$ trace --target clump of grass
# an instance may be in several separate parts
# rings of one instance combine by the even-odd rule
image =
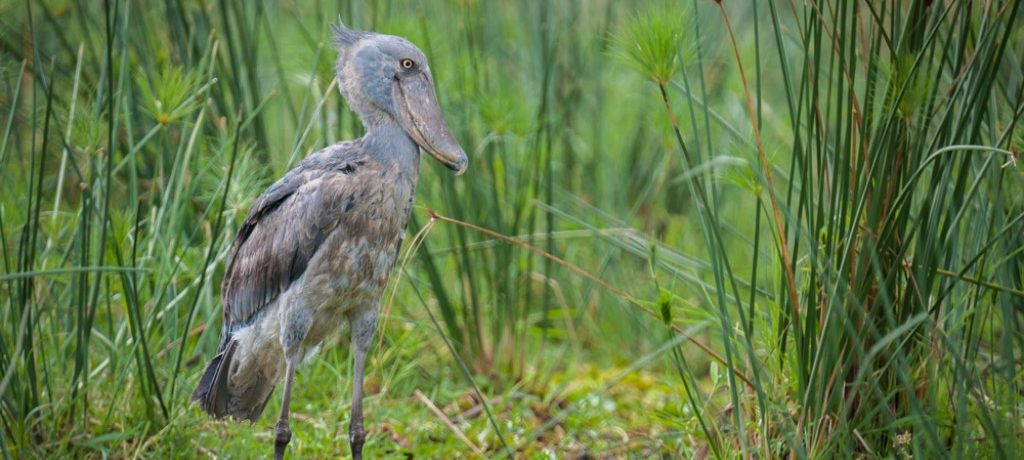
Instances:
[[[750,301],[727,306],[725,298],[707,298],[723,318],[737,318],[745,326],[730,334],[731,320],[722,322],[722,347],[745,360],[731,361],[756,377],[753,389],[730,387],[730,403],[756,415],[761,431],[744,431],[741,410],[730,412],[739,429],[731,435],[707,433],[713,448],[776,456],[936,455],[980,449],[1003,459],[1017,449],[1019,425],[995,407],[1013,407],[1012,398],[991,404],[1013,380],[1013,372],[982,372],[988,360],[966,350],[992,349],[996,361],[1013,360],[1005,338],[1020,336],[1018,323],[1001,303],[1012,302],[1020,282],[1018,265],[992,251],[1004,245],[1021,250],[1009,233],[1023,230],[1024,209],[1004,195],[1004,181],[1020,181],[1001,166],[1024,102],[1019,96],[1020,72],[1003,73],[993,57],[1014,55],[1001,38],[1011,36],[1019,5],[1006,1],[993,6],[991,17],[962,6],[917,2],[901,17],[899,2],[864,5],[851,1],[826,14],[819,5],[806,5],[791,18],[768,1],[775,51],[772,65],[764,61],[772,55],[757,53],[752,73],[738,45],[730,11],[717,4],[739,74],[751,128],[758,190],[765,190],[773,200],[763,205],[758,192],[747,197],[722,187],[713,177],[705,184],[715,195],[757,201],[756,229],[764,209],[776,223],[771,257],[758,253],[759,234],[745,263],[753,271],[748,281],[737,283],[728,270],[743,258],[716,244],[709,244],[710,262],[720,261],[724,276],[715,276],[716,290],[731,292],[739,287],[775,285],[764,297],[755,288],[739,295]],[[771,103],[761,80],[778,65],[783,107],[788,107],[791,134],[762,138],[763,112]],[[708,108],[695,105],[694,90],[685,80],[676,86],[688,99],[694,119],[695,146],[714,145]],[[791,147],[789,166],[767,162],[764,143],[779,142]],[[949,47],[975,36],[975,29],[988,30],[977,47]],[[801,53],[794,53],[784,35],[796,27]],[[798,417],[771,411],[770,407],[796,404]],[[982,330],[972,320],[980,315],[995,320]],[[1001,129],[985,129],[979,120],[1000,120]],[[780,378],[774,359],[782,364],[787,378]],[[868,28],[859,22],[867,14],[872,18]],[[713,397],[690,394],[702,401]],[[749,391],[750,399],[735,396]]]
[[[154,76],[141,73],[136,76],[141,95],[140,101],[144,109],[159,124],[165,126],[180,119],[198,109],[201,103],[194,95],[194,90],[199,87],[200,74],[194,73],[186,74],[181,67],[164,68]],[[152,83],[148,78],[156,78]]]
[[[684,23],[684,15],[679,7],[670,7],[665,3],[655,6],[650,6],[634,13],[620,26],[621,30],[612,37],[614,55],[659,85],[665,85],[674,78],[681,67],[681,45]]]

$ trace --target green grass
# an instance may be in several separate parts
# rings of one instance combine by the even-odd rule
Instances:
[[[1024,8],[1015,0],[967,1],[537,2],[301,2],[0,0],[0,453],[4,458],[263,457],[271,450],[272,414],[251,425],[211,421],[186,400],[219,338],[219,288],[231,239],[249,205],[267,185],[315,149],[363,132],[337,92],[326,25],[339,15],[351,26],[409,37],[429,55],[446,118],[471,159],[469,172],[458,178],[425,159],[409,240],[384,302],[387,315],[368,365],[368,456],[450,457],[479,450],[489,457],[600,457],[833,458],[1014,458],[1024,442],[1022,371],[1024,292],[1024,70]],[[305,458],[346,456],[350,362],[345,333],[296,375],[293,454]]]

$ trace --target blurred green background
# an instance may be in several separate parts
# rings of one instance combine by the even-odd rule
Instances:
[[[328,25],[340,17],[353,28],[405,36],[427,53],[448,123],[470,157],[470,169],[460,178],[425,160],[409,235],[382,306],[386,314],[368,365],[367,455],[379,457],[714,458],[1014,458],[1024,447],[1024,169],[1018,159],[1024,145],[1024,29],[1018,0],[754,1],[290,1],[0,1],[0,451],[4,458],[249,458],[269,455],[278,394],[255,425],[210,421],[187,399],[220,334],[219,286],[232,238],[253,199],[301,158],[327,145],[363,134],[336,88]],[[346,457],[351,364],[344,332],[297,373],[290,450],[295,459]]]

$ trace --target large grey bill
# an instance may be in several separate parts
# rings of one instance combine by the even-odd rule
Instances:
[[[405,130],[420,147],[444,165],[460,174],[465,171],[469,163],[464,151],[452,135],[441,112],[433,86],[424,73],[397,81],[398,97],[397,104]]]

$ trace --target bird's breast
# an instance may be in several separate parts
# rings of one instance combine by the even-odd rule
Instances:
[[[318,320],[333,322],[334,316],[346,313],[354,308],[376,304],[386,286],[395,262],[412,206],[416,179],[396,168],[366,169],[356,180],[347,182],[348,187],[339,190],[336,199],[340,205],[336,207],[341,212],[338,227],[333,230],[308,268],[305,278],[309,294],[307,300],[323,315]]]

